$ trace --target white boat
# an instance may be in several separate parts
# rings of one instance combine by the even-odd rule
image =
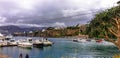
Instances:
[[[46,39],[42,39],[43,45],[45,46],[49,46],[53,44],[54,43]]]
[[[10,34],[6,36],[5,39],[5,40],[9,40],[13,38],[13,35]]]
[[[27,41],[31,43],[33,43],[33,42],[32,38],[27,38]]]
[[[78,39],[73,39],[73,42],[78,42]]]
[[[86,39],[78,38],[77,39],[73,39],[74,42],[84,43],[88,41]]]
[[[43,42],[40,40],[34,40],[33,42],[33,46],[36,47],[43,47]]]
[[[19,39],[18,44],[19,47],[28,48],[32,48],[32,46],[33,44],[26,40],[20,40]]]
[[[9,45],[16,46],[19,44],[14,40],[16,39],[10,39],[9,43],[11,44]]]
[[[5,38],[5,37],[1,32],[0,34],[0,40],[4,40]]]
[[[78,42],[83,43],[87,42],[86,39],[78,39]]]

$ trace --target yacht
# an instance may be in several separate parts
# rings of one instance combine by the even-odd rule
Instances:
[[[6,36],[5,39],[5,40],[9,40],[13,38],[13,35],[10,34]]]
[[[43,47],[43,42],[42,41],[38,39],[39,40],[34,40],[33,42],[33,46],[36,47]]]
[[[32,48],[32,46],[33,44],[26,40],[20,40],[19,39],[18,44],[19,47],[28,48]]]
[[[52,42],[47,39],[42,39],[43,45],[46,46],[50,46],[54,43]]]
[[[17,46],[19,44],[14,40],[16,39],[10,39],[10,41],[9,42],[11,46]]]

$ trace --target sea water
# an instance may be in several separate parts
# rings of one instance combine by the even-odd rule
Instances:
[[[74,42],[70,39],[64,38],[49,38],[47,39],[51,41],[55,43],[51,46],[47,46],[42,48],[37,48],[33,47],[32,49],[28,49],[15,46],[13,47],[1,47],[0,49],[0,53],[6,54],[12,57],[13,58],[18,58],[21,53],[22,53],[23,57],[24,58],[25,58],[25,55],[28,54],[29,56],[29,58],[99,58],[97,57],[102,58],[112,58],[113,55],[116,54],[120,53],[120,51],[113,45],[107,45],[101,44],[103,45],[94,42],[80,43]],[[25,39],[29,37],[15,37],[13,38],[17,40],[20,39]],[[42,38],[36,37],[31,37],[34,39],[40,39]]]

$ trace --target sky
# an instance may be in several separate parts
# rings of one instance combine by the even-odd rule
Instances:
[[[71,26],[79,24],[85,24],[89,22],[94,16],[97,13],[104,10],[112,7],[117,5],[116,2],[120,0],[0,0],[0,26],[7,25],[12,25],[23,26],[40,27],[46,27],[63,26]]]

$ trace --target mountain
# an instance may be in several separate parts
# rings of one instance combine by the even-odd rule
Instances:
[[[21,32],[26,32],[39,30],[45,29],[47,27],[22,27],[11,25],[7,25],[9,26],[0,26],[0,32],[3,33],[8,33]]]

